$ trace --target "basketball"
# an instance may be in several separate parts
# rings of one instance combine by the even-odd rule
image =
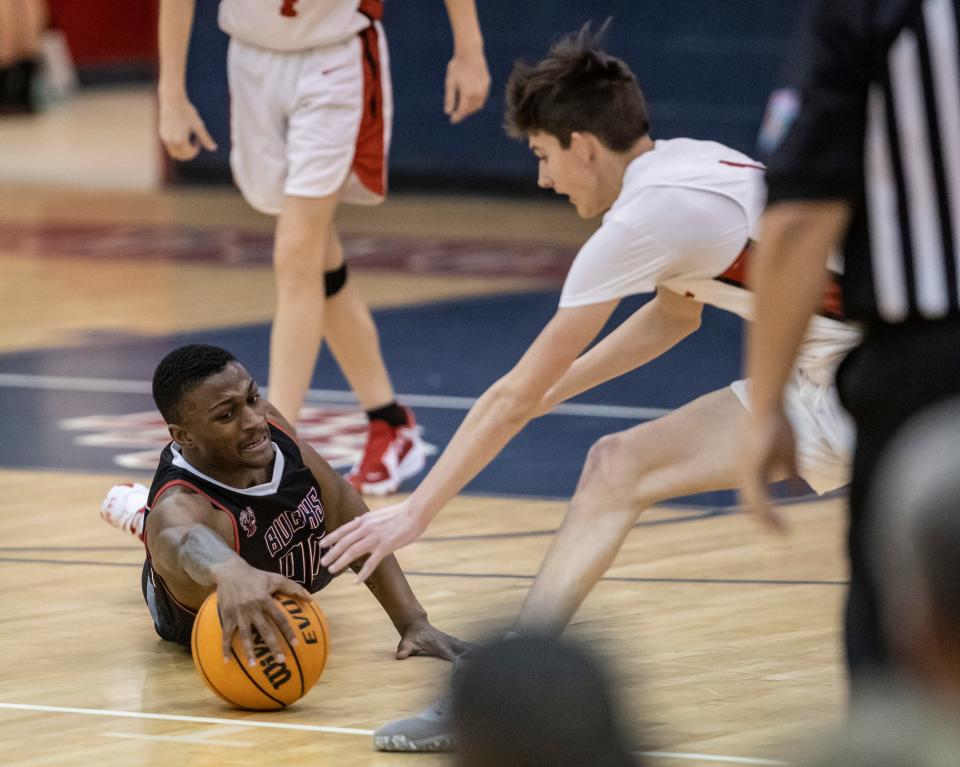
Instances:
[[[253,650],[257,665],[253,667],[247,666],[239,635],[235,635],[231,647],[232,657],[225,663],[222,654],[222,634],[216,591],[201,604],[192,630],[191,647],[194,663],[205,684],[224,701],[237,708],[255,710],[275,710],[294,703],[309,691],[321,675],[326,662],[329,634],[325,616],[315,603],[286,595],[276,595],[274,599],[286,616],[298,640],[297,647],[291,647],[284,636],[278,632],[285,656],[285,663],[277,662],[270,649],[257,632],[253,632]]]

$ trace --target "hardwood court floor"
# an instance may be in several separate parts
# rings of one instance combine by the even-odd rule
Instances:
[[[284,712],[256,714],[229,710],[202,686],[186,653],[155,639],[138,589],[141,546],[102,524],[95,511],[111,476],[64,475],[53,472],[3,471],[5,541],[0,553],[0,646],[9,660],[0,679],[0,734],[6,744],[0,762],[28,767],[66,764],[187,765],[243,765],[269,759],[272,764],[439,765],[443,757],[376,754],[366,733],[324,732],[324,726],[370,731],[388,719],[420,708],[440,687],[449,666],[433,659],[392,660],[397,635],[367,590],[341,578],[317,597],[331,622],[332,646],[328,667],[316,688],[296,706]],[[666,764],[715,764],[696,755],[777,759],[802,739],[838,718],[840,710],[837,622],[842,594],[838,502],[825,502],[789,508],[792,536],[783,542],[764,537],[742,515],[702,516],[694,510],[662,509],[649,512],[632,534],[614,566],[579,613],[569,633],[615,659],[616,677],[634,724],[646,720],[653,749],[688,755],[655,762]],[[460,498],[439,517],[428,538],[401,552],[400,559],[435,625],[472,640],[506,624],[516,612],[564,507],[560,503],[497,498]],[[118,712],[224,719],[217,723],[121,717]],[[2,707],[10,704],[84,709],[74,713]],[[261,728],[234,726],[233,720],[267,723]],[[286,724],[308,725],[307,731],[275,729]]]

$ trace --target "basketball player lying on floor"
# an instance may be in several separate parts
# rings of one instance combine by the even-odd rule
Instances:
[[[546,59],[533,66],[518,63],[508,83],[506,123],[514,136],[525,138],[539,161],[539,184],[569,198],[584,219],[606,212],[601,226],[579,252],[567,275],[557,312],[512,370],[480,397],[426,478],[404,502],[371,512],[335,530],[320,543],[332,547],[320,561],[335,573],[368,554],[358,578],[368,576],[380,558],[416,539],[440,510],[533,418],[569,398],[657,358],[699,327],[704,303],[750,318],[754,299],[744,283],[747,261],[764,200],[763,165],[719,143],[688,139],[652,140],[643,94],[627,65],[597,48],[597,39],[586,30],[555,45]],[[603,438],[591,448],[570,506],[521,610],[515,630],[560,632],[610,565],[642,510],[668,498],[737,486],[741,446],[747,433],[749,392],[745,381],[737,381],[657,419]],[[800,475],[819,493],[847,483],[852,430],[833,387],[834,368],[860,336],[828,302],[813,320],[785,401],[796,434]],[[379,731],[377,746],[400,749],[437,748],[445,745],[439,717],[431,715]],[[651,291],[656,296],[594,346],[584,353],[624,297]]]
[[[142,590],[160,637],[188,646],[196,611],[210,592],[217,591],[224,636],[224,657],[228,657],[230,639],[238,633],[253,666],[252,630],[256,630],[275,654],[282,655],[278,629],[292,639],[294,635],[270,595],[281,593],[308,597],[328,584],[333,575],[319,563],[321,537],[368,510],[358,494],[308,445],[296,441],[292,427],[258,393],[257,384],[229,352],[213,346],[191,345],[172,351],[159,364],[153,377],[153,396],[174,440],[164,448],[143,513],[143,535],[147,554],[142,577]],[[381,562],[367,583],[402,637],[395,656],[428,655],[450,660],[467,650],[468,645],[435,629],[410,588],[394,556]],[[126,505],[131,488],[118,485],[105,500],[103,516],[117,526],[139,511]]]

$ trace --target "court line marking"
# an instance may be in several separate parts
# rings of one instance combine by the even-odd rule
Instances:
[[[33,704],[0,703],[1,709],[111,717],[183,722],[229,726],[304,731],[349,735],[372,736],[373,730],[280,722],[269,722],[258,720],[235,719],[129,711],[41,705]]]
[[[555,534],[559,528],[541,530],[441,536],[423,536],[417,540],[421,543],[435,543],[541,537]],[[676,516],[655,520],[635,522],[634,529],[692,522],[731,515],[735,512],[722,509],[702,510],[686,510],[678,511]],[[133,550],[133,546],[0,546],[0,552],[26,552],[30,551],[51,552],[88,552],[105,551],[127,552]]]
[[[644,756],[659,758],[707,761],[712,762],[757,765],[787,765],[788,762],[778,760],[744,757],[675,752],[646,751],[648,752],[636,752]]]
[[[843,580],[817,579],[793,580],[765,579],[707,578],[656,577],[603,576],[601,582],[660,584],[748,585],[799,586],[846,586],[850,582]],[[79,566],[95,566],[137,568],[143,568],[143,562],[113,562],[89,560],[70,560],[4,557],[0,557],[0,564],[12,563]],[[471,579],[500,579],[532,581],[537,577],[533,574],[437,572],[404,570],[406,576]]]
[[[152,394],[152,382],[138,380],[0,373],[0,386],[4,387],[100,393]],[[645,407],[635,407],[582,403],[564,403],[554,408],[549,414],[556,415],[645,420],[655,419],[669,413],[671,409]],[[437,409],[470,410],[477,398],[437,395],[407,394],[401,393],[396,396],[409,405]],[[306,399],[312,402],[356,405],[357,401],[353,393],[338,390],[312,389],[307,392]]]
[[[0,703],[0,709],[97,716],[183,722],[257,728],[304,731],[363,736],[373,736],[373,730],[278,722],[268,722],[260,720],[247,720],[112,710],[10,703]],[[783,761],[724,755],[715,755],[694,753],[647,751],[639,754],[650,757],[738,764],[759,765],[786,765]]]

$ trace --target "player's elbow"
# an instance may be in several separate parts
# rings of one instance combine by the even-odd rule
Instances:
[[[488,391],[490,406],[497,414],[498,420],[506,425],[522,425],[534,417],[536,409],[541,401],[543,393],[521,385],[515,379],[508,375],[494,384]]]

